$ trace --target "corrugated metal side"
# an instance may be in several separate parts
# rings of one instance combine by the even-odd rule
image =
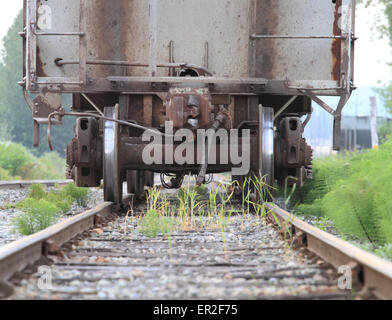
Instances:
[[[167,0],[158,2],[157,62],[169,62],[169,42],[174,41],[174,61],[201,65],[205,64],[205,42],[209,43],[208,66],[218,77],[239,78],[252,75],[273,80],[340,80],[341,40],[323,39],[261,39],[253,40],[256,46],[255,62],[249,61],[249,33],[252,28],[251,23],[257,23],[253,29],[257,35],[301,35],[312,36],[340,34],[338,23],[340,19],[339,6],[343,0],[337,0],[335,4],[328,0]],[[149,0],[85,0],[87,4],[86,20],[87,59],[118,60],[147,63],[149,59]],[[56,58],[79,61],[79,40],[77,36],[39,36],[37,40],[37,77],[78,77],[78,65],[66,65],[60,68],[53,63]],[[79,32],[79,16],[80,0],[37,0],[38,5],[48,5],[52,11],[52,32],[70,31]],[[148,68],[132,67],[88,66],[88,77],[123,76],[121,75],[148,76]],[[252,17],[251,3],[255,3],[255,22],[248,17]],[[158,75],[167,76],[167,70],[161,68]],[[249,71],[249,65],[256,68],[255,73]]]
[[[205,43],[209,42],[209,66],[218,75],[232,78],[247,77],[248,73],[247,47],[249,31],[248,20],[248,1],[212,0],[187,1],[181,0],[158,1],[158,62],[169,62],[169,41],[174,40],[174,57],[176,62],[185,62],[200,65],[204,64]],[[88,9],[87,16],[87,59],[118,60],[148,63],[149,47],[149,12],[148,1],[142,0],[86,0]],[[55,58],[62,58],[66,60],[78,60],[78,37],[57,36],[47,37],[39,37],[38,47],[42,71],[39,76],[64,77],[77,77],[77,66],[69,65],[58,68],[54,63]],[[56,0],[41,1],[52,8],[53,18],[52,31],[78,31],[79,25],[79,0],[60,1]],[[90,66],[87,73],[91,77],[100,77],[110,75],[124,75],[147,76],[147,69],[138,67],[129,68],[102,66]],[[167,75],[167,70],[160,70],[160,75]]]
[[[334,66],[337,56],[340,62],[340,52],[333,54],[332,49],[332,39],[257,39],[256,69],[257,68],[256,76],[274,80],[335,80],[339,75],[334,74]],[[257,14],[256,32],[260,35],[319,36],[332,36],[334,31],[335,9],[338,4],[334,4],[330,1],[300,0],[257,0],[256,10]]]
[[[54,62],[56,58],[62,57],[65,60],[79,60],[79,39],[75,36],[37,36],[37,77],[78,77],[78,66],[72,65],[62,68],[57,67]],[[69,0],[65,1],[55,0],[37,0],[37,8],[42,5],[50,6],[51,14],[51,29],[39,31],[62,32],[66,31],[71,32],[79,32],[79,14],[80,0]]]

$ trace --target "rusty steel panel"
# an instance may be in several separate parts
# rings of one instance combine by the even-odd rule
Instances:
[[[185,63],[206,67],[218,78],[238,79],[261,78],[279,82],[266,87],[268,92],[287,93],[291,90],[310,89],[318,93],[317,88],[330,89],[329,94],[340,94],[339,89],[349,87],[349,80],[342,85],[342,78],[352,76],[351,33],[354,24],[347,28],[353,12],[353,0],[248,0],[239,1],[225,0],[168,0],[164,1],[130,0],[27,0],[27,54],[26,63],[29,74],[26,85],[31,90],[35,83],[42,86],[51,83],[65,85],[60,89],[67,92],[81,92],[86,85],[90,86],[90,91],[107,91],[104,87],[99,87],[99,78],[114,77],[147,77],[151,75],[165,77],[174,75],[167,66],[149,67],[150,61],[160,64]],[[62,59],[66,64],[56,64],[56,59]],[[119,88],[113,88],[108,91],[114,91]],[[111,64],[114,60],[118,65]]]
[[[76,36],[37,36],[37,52],[36,56],[37,72],[37,77],[62,77],[77,78],[79,69],[77,65],[71,65],[66,68],[59,68],[54,64],[55,59],[60,58],[74,60],[79,60],[79,38]],[[65,1],[53,0],[37,0],[37,21],[47,18],[46,23],[39,23],[38,28],[40,27],[39,32],[79,32],[79,0],[69,0]],[[40,7],[45,8],[40,10]]]
[[[186,1],[180,0],[158,1],[157,42],[157,58],[160,63],[169,62],[169,50],[170,40],[174,45],[174,61],[203,65],[205,57],[205,43],[209,42],[209,67],[217,76],[233,78],[247,77],[248,69],[247,51],[248,37],[248,1],[212,0]],[[87,60],[111,60],[148,63],[149,49],[149,2],[144,0],[85,0],[88,11],[86,12]],[[78,60],[79,41],[77,37],[54,36],[52,37],[39,37],[38,43],[37,64],[41,67],[38,76],[63,77],[78,77],[78,69],[77,65],[67,65],[60,68],[53,63],[56,58],[62,58],[66,60]],[[52,27],[51,32],[72,31],[79,31],[79,12],[80,0],[61,1],[57,0],[39,1],[39,5],[45,5],[50,7],[52,11]],[[121,76],[125,75],[142,76],[148,76],[148,69],[140,67],[102,66],[88,66],[88,77]],[[158,75],[164,76],[168,74],[168,70],[160,69]]]
[[[256,76],[274,80],[340,80],[340,60],[341,40],[323,39],[281,39],[262,38],[256,40]],[[332,1],[296,0],[258,0],[256,4],[256,34],[261,35],[314,36],[340,34],[335,17],[335,10],[338,6],[339,0],[335,5]]]

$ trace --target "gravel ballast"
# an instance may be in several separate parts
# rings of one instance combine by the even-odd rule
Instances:
[[[25,199],[30,191],[27,187],[22,189],[14,189],[0,190],[0,247],[11,242],[19,239],[23,237],[13,228],[12,220],[19,215],[24,213],[19,209],[13,208],[17,203]],[[62,214],[59,221],[63,220],[70,216],[75,215],[91,208],[95,207],[98,203],[102,202],[103,194],[102,190],[94,188],[90,188],[89,193],[89,198],[87,207],[81,207],[74,203],[70,211],[65,214]],[[46,187],[46,191],[50,191],[51,187]]]

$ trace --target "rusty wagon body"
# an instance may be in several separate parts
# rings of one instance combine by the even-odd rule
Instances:
[[[127,179],[130,191],[140,193],[145,185],[151,184],[151,172],[173,175],[171,184],[178,187],[185,173],[197,174],[204,179],[206,174],[230,170],[232,163],[209,163],[201,169],[199,165],[163,163],[146,165],[142,160],[141,154],[145,144],[139,139],[147,127],[164,132],[166,121],[172,121],[175,129],[188,128],[195,131],[200,128],[231,129],[250,129],[251,136],[251,171],[270,175],[270,184],[276,179],[281,183],[290,175],[301,181],[310,173],[311,150],[302,137],[303,128],[311,114],[311,100],[315,101],[334,117],[334,148],[339,146],[341,112],[353,89],[354,0],[65,0],[24,0],[24,77],[21,83],[34,119],[34,145],[38,144],[39,125],[58,125],[65,113],[60,99],[63,93],[73,93],[72,116],[76,116],[76,136],[67,149],[68,174],[81,186],[94,186],[105,180],[105,199],[118,201],[121,196],[120,184]],[[323,95],[341,96],[340,102],[336,108],[330,107],[318,97]],[[113,137],[112,151],[104,136]],[[308,114],[304,124],[300,118]]]

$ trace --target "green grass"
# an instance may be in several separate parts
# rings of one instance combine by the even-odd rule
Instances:
[[[392,243],[392,163],[391,159],[392,151],[392,140],[388,140],[385,144],[378,148],[361,153],[355,153],[344,156],[334,156],[314,161],[314,180],[307,182],[304,188],[296,193],[293,201],[300,203],[295,208],[295,212],[301,214],[310,214],[330,219],[343,236],[364,241],[370,243],[374,249],[380,246],[385,246]]]
[[[383,246],[382,247],[375,250],[376,255],[377,255],[385,259],[387,259],[392,260],[392,244],[387,244]]]
[[[19,202],[16,207],[22,210],[22,214],[18,216],[13,220],[13,224],[17,232],[23,235],[29,235],[44,229],[57,222],[61,213],[67,213],[71,208],[73,203],[75,202],[82,206],[86,206],[88,198],[88,188],[78,188],[73,184],[69,184],[62,188],[58,186],[54,188],[49,192],[45,192],[44,186],[37,184],[31,186],[27,198]]]
[[[155,237],[161,234],[170,238],[173,231],[194,231],[211,229],[220,230],[224,244],[226,243],[225,231],[229,223],[231,217],[234,211],[229,205],[234,194],[233,185],[221,185],[209,191],[206,187],[197,187],[185,186],[178,191],[176,198],[169,201],[166,195],[161,193],[162,189],[156,187],[149,189],[147,197],[147,206],[146,215],[138,217],[138,227],[140,232],[150,237]],[[243,204],[241,217],[244,218],[250,211],[254,207],[258,209],[258,215],[265,211],[259,203],[251,201],[247,198]],[[264,184],[259,181],[249,181],[256,184],[261,193],[266,192],[263,190]]]
[[[13,223],[19,233],[23,235],[29,235],[35,233],[44,229],[52,225],[57,222],[59,213],[59,209],[55,204],[51,203],[46,200],[42,199],[38,200],[37,199],[29,198],[24,203],[24,208],[23,206],[24,213],[13,220]]]
[[[87,205],[89,189],[88,188],[84,188],[76,187],[72,182],[71,184],[67,184],[64,188],[64,190],[65,194],[71,197],[75,200],[77,204],[84,207]]]
[[[28,198],[37,199],[43,199],[47,194],[43,185],[39,184],[33,184],[30,188],[28,196]]]
[[[161,216],[155,209],[151,209],[138,221],[138,227],[140,228],[140,232],[149,237],[156,238],[159,234],[163,234],[165,236],[170,234],[172,230],[173,226],[173,221],[171,217]]]

